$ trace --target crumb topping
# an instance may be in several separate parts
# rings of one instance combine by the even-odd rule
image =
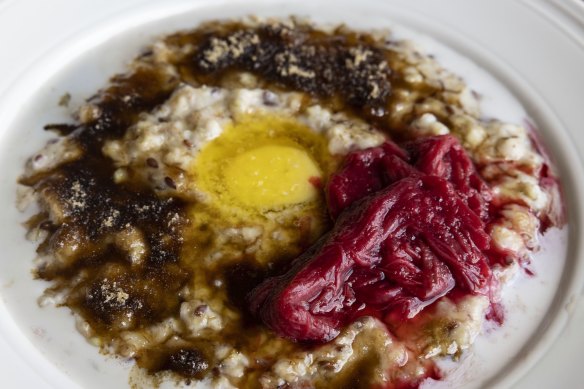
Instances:
[[[384,53],[380,48],[358,35],[354,37],[355,42],[349,42],[334,36],[323,35],[315,37],[310,30],[290,28],[284,24],[273,23],[225,34],[204,39],[195,55],[195,66],[206,72],[222,72],[236,67],[244,69],[272,81],[324,97],[330,97],[334,95],[344,95],[350,104],[360,108],[382,106],[391,93],[390,70]]]

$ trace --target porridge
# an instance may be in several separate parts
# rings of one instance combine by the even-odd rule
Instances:
[[[72,124],[46,125],[59,135],[29,159],[21,179],[23,205],[38,204],[38,214],[28,221],[29,238],[38,242],[35,277],[52,282],[39,303],[66,306],[74,313],[80,333],[105,353],[135,360],[140,372],[153,381],[200,382],[216,388],[411,387],[442,377],[435,360],[458,357],[472,345],[486,321],[504,322],[500,291],[529,265],[530,254],[538,248],[538,235],[564,222],[558,183],[529,126],[482,118],[477,93],[410,42],[393,40],[387,32],[355,32],[343,26],[322,28],[301,20],[250,20],[215,22],[162,38],[134,59],[128,73],[113,77],[110,84],[86,102]]]

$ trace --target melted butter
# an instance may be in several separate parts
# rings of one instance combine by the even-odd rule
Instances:
[[[237,119],[223,130],[222,134],[203,148],[195,160],[190,171],[193,183],[206,200],[190,204],[187,210],[191,224],[185,256],[187,262],[199,267],[199,263],[205,264],[203,269],[193,269],[196,273],[211,268],[216,264],[241,263],[243,253],[257,263],[265,265],[297,256],[327,230],[329,224],[323,191],[320,185],[336,167],[337,161],[328,151],[328,142],[326,137],[293,118],[273,115],[248,115]]]
[[[318,196],[317,187],[310,182],[321,180],[321,173],[319,167],[304,150],[288,146],[268,145],[250,150],[234,158],[225,170],[225,187],[232,197],[244,205],[258,209],[275,208],[312,201]]]
[[[294,119],[273,115],[251,115],[239,119],[225,129],[221,136],[205,147],[195,161],[192,171],[197,187],[210,197],[209,203],[220,209],[229,208],[228,215],[239,215],[238,219],[256,217],[270,211],[281,211],[288,207],[296,205],[309,206],[318,201],[321,196],[319,189],[315,184],[326,178],[334,168],[334,161],[328,150],[326,138]]]

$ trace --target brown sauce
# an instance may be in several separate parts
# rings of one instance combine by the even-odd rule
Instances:
[[[83,317],[105,345],[123,331],[142,329],[178,315],[182,299],[180,291],[191,282],[196,271],[189,262],[181,259],[184,251],[183,231],[189,224],[184,201],[176,198],[162,198],[136,181],[121,185],[114,182],[112,162],[100,152],[105,140],[119,138],[138,120],[140,112],[147,112],[166,100],[179,82],[220,86],[234,74],[245,71],[255,74],[264,86],[276,90],[297,90],[305,92],[335,111],[344,110],[374,123],[380,128],[397,134],[401,129],[394,126],[390,115],[394,94],[401,82],[394,54],[370,35],[357,33],[340,28],[329,34],[304,26],[292,29],[282,24],[267,24],[253,28],[230,22],[209,24],[196,30],[178,33],[164,39],[170,47],[191,47],[170,59],[181,77],[170,76],[148,51],[140,58],[141,64],[131,73],[113,77],[109,86],[91,100],[101,114],[86,123],[52,124],[45,127],[65,135],[71,134],[84,151],[82,158],[40,176],[26,178],[21,181],[42,193],[49,206],[59,208],[60,220],[45,220],[42,215],[31,222],[48,232],[48,238],[39,246],[39,254],[56,256],[61,259],[37,269],[37,277],[53,282],[53,291],[66,291],[67,297],[64,304]],[[255,344],[262,329],[247,310],[245,295],[277,268],[259,268],[251,258],[208,274],[207,279],[223,279],[228,304],[241,313],[241,319],[222,334],[252,356],[252,372],[238,383],[244,387],[258,387],[257,374],[270,368],[274,355],[254,355]],[[135,356],[138,365],[151,372],[172,371],[188,379],[199,379],[217,367],[213,355],[214,341],[176,340]],[[346,382],[338,382],[338,388],[368,387],[369,383],[360,378],[368,373],[367,360],[350,371]],[[145,245],[142,259],[129,258],[123,248],[123,238],[137,232]],[[288,343],[286,350],[297,350],[303,347]],[[156,169],[155,160],[146,163]],[[66,248],[72,244],[76,245],[75,251]],[[435,91],[427,90],[428,97]]]

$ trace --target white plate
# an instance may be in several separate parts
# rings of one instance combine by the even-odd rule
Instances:
[[[65,309],[40,312],[34,302],[43,289],[42,282],[31,282],[28,271],[34,248],[22,239],[23,231],[14,223],[20,216],[12,209],[14,181],[22,163],[41,143],[40,124],[66,119],[68,113],[55,104],[65,91],[73,92],[73,106],[105,84],[107,77],[124,69],[122,65],[157,34],[196,24],[200,20],[249,14],[308,15],[318,20],[347,22],[356,27],[403,25],[432,37],[477,62],[507,87],[519,100],[541,129],[546,143],[557,157],[568,201],[570,232],[566,243],[546,254],[537,279],[524,281],[511,301],[509,316],[516,319],[498,332],[482,339],[478,346],[495,350],[487,367],[468,364],[481,372],[478,380],[493,378],[484,385],[493,386],[543,387],[558,386],[577,387],[580,380],[576,363],[584,338],[577,330],[584,322],[584,306],[579,300],[583,276],[581,236],[584,217],[576,199],[584,198],[584,181],[578,173],[582,166],[574,146],[584,148],[582,103],[584,99],[584,78],[580,69],[584,61],[584,29],[578,19],[584,20],[581,3],[533,1],[528,2],[447,0],[339,1],[255,1],[198,1],[110,0],[93,3],[88,0],[18,1],[0,0],[0,119],[0,162],[9,167],[0,176],[0,199],[5,205],[0,214],[4,223],[0,240],[3,254],[0,258],[0,345],[1,387],[123,387],[127,381],[127,366],[114,361],[106,362],[75,333],[72,319]],[[574,309],[578,309],[575,320],[548,356],[533,369],[534,364],[556,338]],[[522,382],[516,381],[528,371]],[[559,256],[555,265],[553,253]],[[27,139],[23,145],[17,139]]]

